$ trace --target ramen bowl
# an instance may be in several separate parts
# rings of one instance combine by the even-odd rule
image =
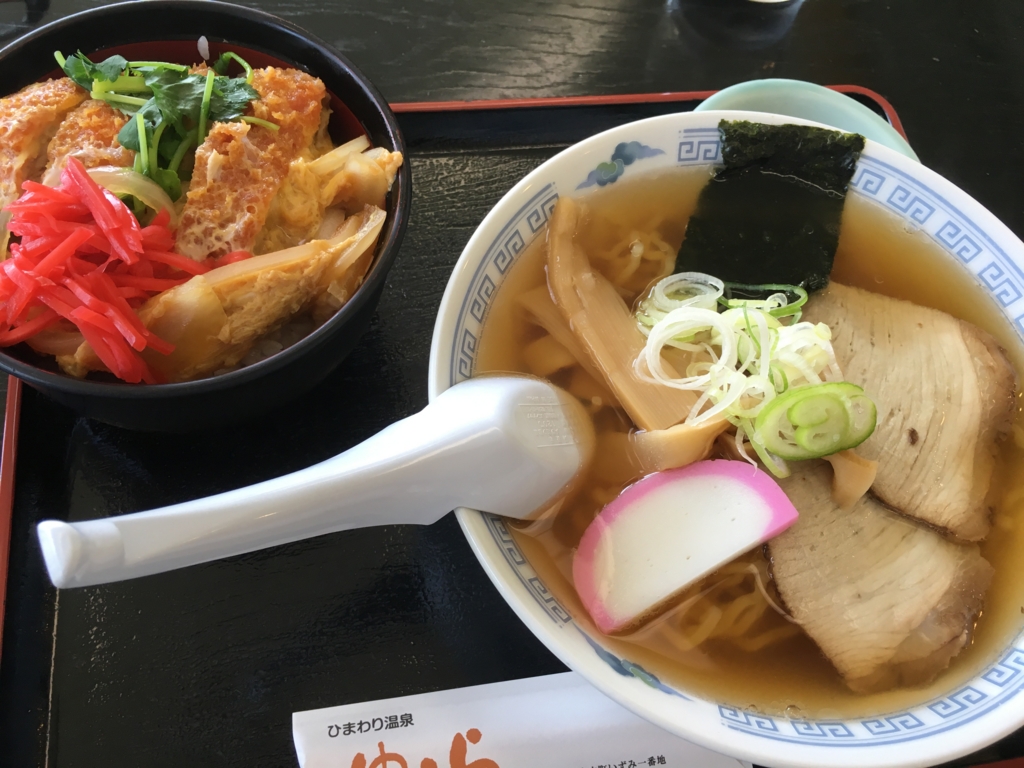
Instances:
[[[82,52],[96,60],[114,53],[146,60],[163,60],[191,64],[199,59],[197,44],[201,35],[207,39],[210,57],[215,58],[227,49],[239,53],[254,66],[284,66],[302,69],[322,79],[330,95],[332,112],[330,130],[336,144],[365,133],[372,145],[405,153],[404,143],[397,121],[382,95],[350,61],[326,43],[290,23],[265,12],[211,0],[150,0],[107,5],[72,15],[40,28],[0,50],[0,74],[3,78],[2,96],[37,80],[59,76],[53,51]],[[178,431],[205,428],[250,417],[297,396],[325,378],[350,352],[368,326],[404,234],[411,200],[411,177],[407,163],[399,170],[385,206],[387,216],[372,263],[361,286],[331,319],[297,343],[257,363],[216,377],[174,384],[132,385],[110,380],[77,379],[60,373],[53,361],[35,354],[22,345],[0,351],[0,369],[86,416],[128,428],[157,431]]]
[[[618,703],[674,734],[718,752],[772,767],[929,766],[975,751],[1024,725],[1024,710],[1016,696],[1024,685],[1024,635],[1000,642],[1000,647],[958,677],[939,678],[937,685],[911,704],[853,716],[789,717],[753,710],[749,700],[716,701],[676,684],[624,654],[622,648],[594,630],[584,616],[574,615],[531,565],[503,519],[463,508],[457,515],[466,536],[488,575],[525,624],[558,658]],[[657,117],[610,130],[569,148],[524,178],[490,212],[467,245],[451,277],[439,311],[430,358],[429,391],[431,398],[475,373],[483,325],[500,287],[531,242],[541,235],[559,195],[580,196],[597,187],[668,168],[714,166],[721,158],[718,122],[725,118],[774,123],[809,123],[772,114],[710,111]],[[1006,324],[1008,337],[1018,343],[1024,330],[1024,244],[990,213],[947,180],[897,152],[869,141],[852,178],[850,194],[875,202],[905,228],[919,232],[934,243],[937,256],[969,282]],[[622,145],[643,149],[628,163],[608,161],[623,157]]]

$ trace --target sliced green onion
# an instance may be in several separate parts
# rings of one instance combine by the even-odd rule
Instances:
[[[776,362],[773,362],[770,368],[771,378],[773,385],[775,386],[776,392],[781,393],[789,389],[789,380],[783,367]],[[781,378],[781,384],[776,383],[776,377]]]
[[[714,278],[700,274],[686,278],[682,295],[673,290],[681,282],[678,275],[659,282],[639,306],[635,318],[648,339],[633,368],[641,379],[673,388],[693,391],[700,395],[684,422],[696,425],[711,418],[724,417],[737,427],[737,445],[742,445],[744,433],[767,468],[779,478],[788,475],[786,461],[813,458],[853,447],[868,437],[875,427],[875,405],[858,387],[845,383],[831,344],[831,332],[826,325],[797,321],[793,316],[806,301],[807,292],[797,286],[780,285],[738,286],[737,290],[771,292],[767,299],[722,299],[712,291],[699,297],[702,302],[711,299],[710,307],[695,306],[693,285],[709,285]],[[663,352],[667,347],[692,355],[682,370],[664,365]],[[792,305],[786,305],[787,294],[797,296]],[[788,325],[778,318],[790,314]]]
[[[791,473],[785,460],[776,455],[773,455],[768,452],[760,440],[754,438],[755,428],[751,419],[746,419],[741,422],[741,428],[750,439],[750,443],[758,457],[766,468],[776,477],[781,479],[789,476]],[[736,435],[740,438],[739,431]]]
[[[280,129],[280,126],[272,122],[259,118],[251,116],[244,116],[240,118],[244,122],[260,126],[276,132]]]
[[[783,324],[763,308],[741,306],[717,313],[717,297],[712,294],[700,298],[714,301],[710,308],[686,305],[668,311],[668,301],[686,302],[690,299],[674,299],[669,291],[660,291],[666,297],[658,307],[653,306],[659,294],[656,286],[649,294],[651,301],[637,310],[638,326],[648,335],[645,347],[635,363],[636,374],[643,379],[674,388],[699,392],[700,408],[712,404],[709,409],[687,416],[686,423],[697,424],[718,412],[730,418],[753,418],[780,393],[802,384],[815,384],[842,378],[830,341],[831,335],[826,326],[803,323]],[[678,373],[663,366],[662,352],[667,346],[693,355],[683,372]],[[703,275],[700,284],[712,279]]]
[[[721,296],[724,288],[723,282],[717,278],[703,273],[692,272],[676,273],[659,281],[650,290],[647,297],[640,302],[636,317],[640,325],[640,330],[646,335],[647,329],[653,326],[671,311],[685,307],[695,307],[713,310]]]
[[[62,70],[66,63],[66,57],[64,57],[60,51],[55,51],[54,54],[55,59],[59,65]]]
[[[744,320],[744,324],[749,338],[755,347],[757,356],[761,356],[761,345],[757,335],[753,331],[750,324],[750,316],[747,308],[743,306],[742,311]]]
[[[747,284],[731,282],[725,282],[724,286],[727,293],[736,290],[748,293],[760,294],[771,292],[780,292],[787,301],[781,306],[764,310],[776,318],[791,316],[799,317],[802,312],[802,308],[808,299],[808,292],[802,287],[797,285],[783,284]],[[728,308],[747,306],[762,308],[767,300],[751,299],[737,299],[730,297],[720,298],[719,303]],[[794,294],[799,298],[794,302],[789,304],[787,294]]]
[[[773,455],[789,460],[802,460],[822,457],[855,447],[871,436],[876,424],[876,407],[859,386],[847,382],[831,382],[796,387],[775,398],[761,410],[754,422],[754,430],[750,435],[752,444],[762,446]]]
[[[850,434],[851,420],[844,398],[825,393],[813,394],[809,393],[790,407],[786,415],[791,423],[798,426],[794,432],[795,442],[812,456],[823,456],[836,452],[842,441]],[[819,388],[824,385],[811,385]]]
[[[210,70],[207,75],[203,99],[199,119],[197,137],[197,144],[201,144],[205,140],[207,123],[209,115],[213,88],[216,75],[214,71]]]
[[[848,409],[851,419],[850,440],[856,442],[849,447],[855,447],[867,439],[873,433],[877,423],[877,411],[874,402],[866,395],[852,397],[848,405]]]

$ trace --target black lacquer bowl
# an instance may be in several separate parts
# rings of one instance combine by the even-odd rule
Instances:
[[[235,50],[255,66],[282,65],[300,68],[322,79],[331,95],[331,134],[337,143],[365,133],[373,145],[406,152],[397,121],[381,94],[353,64],[329,45],[288,22],[261,11],[210,0],[147,0],[110,5],[75,14],[43,27],[0,50],[0,81],[9,93],[37,80],[60,75],[53,54],[59,50],[66,54],[80,50],[97,60],[116,52],[130,59],[165,60],[191,64],[199,59],[197,42],[201,35],[208,39],[212,59],[225,50]],[[372,265],[362,286],[333,318],[297,344],[252,366],[212,378],[176,384],[132,385],[114,381],[80,380],[61,374],[55,365],[23,345],[0,351],[0,368],[84,415],[119,426],[150,431],[186,431],[245,419],[301,394],[319,382],[347,356],[369,324],[405,230],[411,197],[411,178],[407,164],[401,167],[386,203],[387,217]]]

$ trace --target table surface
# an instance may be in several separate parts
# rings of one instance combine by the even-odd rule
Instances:
[[[167,610],[141,620],[134,669],[103,669],[109,658],[80,659],[52,644],[53,629],[27,637],[16,624],[5,627],[0,690],[45,689],[49,681],[22,679],[48,658],[95,675],[96,687],[77,701],[49,702],[49,716],[0,700],[0,762],[12,765],[289,765],[292,760],[288,711],[556,672],[564,668],[523,628],[489,585],[450,516],[426,530],[340,533],[303,550],[308,568],[288,581],[289,547],[235,560],[230,580],[213,565],[158,578]],[[781,77],[866,86],[892,101],[921,160],[977,198],[1019,235],[1024,235],[1024,44],[1024,4],[1014,0],[930,1],[918,0],[800,0],[773,7],[735,0],[573,0],[438,0],[357,2],[290,0],[253,4],[316,32],[351,58],[392,102],[544,97],[717,89],[752,78]],[[26,394],[26,422],[39,432],[69,435],[65,452],[42,448],[23,434],[15,506],[15,536],[28,536],[46,487],[58,485],[72,517],[89,517],[112,503],[144,508],[242,485],[276,472],[293,470],[345,448],[426,403],[426,341],[449,269],[476,222],[467,218],[445,235],[448,261],[416,274],[414,253],[405,247],[398,260],[418,281],[388,284],[381,311],[408,312],[419,328],[407,343],[375,348],[375,340],[397,338],[387,317],[378,317],[363,343],[311,403],[314,408],[338,395],[360,405],[358,420],[305,426],[291,434],[281,418],[247,426],[238,437],[261,461],[226,478],[215,470],[223,439],[209,435],[170,438],[161,451],[190,454],[177,479],[150,472],[157,457],[125,438]],[[270,590],[266,600],[281,612],[291,603],[289,589],[316,587],[339,602],[334,615],[307,616],[297,607],[277,655],[263,653],[279,626],[260,636],[258,617],[242,616],[256,632],[250,645],[223,650],[205,633],[209,663],[196,668],[193,656],[166,645],[158,658],[145,653],[146,631],[166,638],[209,609],[231,620],[231,595],[241,577]],[[0,2],[0,36],[5,40],[36,24],[99,5],[85,0]],[[137,695],[140,712],[150,711],[157,696],[178,695],[187,703],[165,722],[143,716],[103,720],[112,696]],[[116,610],[128,592],[67,592],[97,616]],[[986,754],[991,758],[1024,755],[1019,737]],[[415,208],[409,231],[422,227],[432,208],[425,203]],[[28,580],[42,578],[38,563],[12,562]],[[110,468],[108,476],[84,476],[77,461]],[[344,563],[334,559],[332,540],[346,538]],[[118,746],[130,730],[134,750],[131,758]],[[13,606],[26,623],[33,618],[31,606]],[[260,581],[268,567],[280,575],[276,582]],[[74,756],[70,745],[93,744]],[[86,624],[61,631],[97,631]]]

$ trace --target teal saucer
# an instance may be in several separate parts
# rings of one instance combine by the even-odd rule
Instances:
[[[773,113],[815,121],[862,135],[919,162],[919,158],[904,138],[888,123],[868,108],[851,98],[825,87],[804,81],[784,79],[765,79],[745,82],[725,88],[701,103],[694,111],[721,110],[742,110]]]

